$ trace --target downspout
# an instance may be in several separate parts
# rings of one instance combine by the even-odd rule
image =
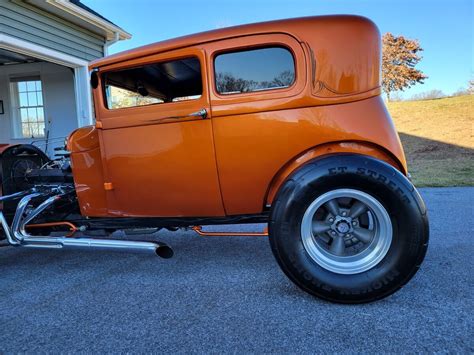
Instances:
[[[109,41],[106,41],[103,47],[104,56],[107,56],[108,54],[108,50],[109,46],[113,45],[114,44],[120,40],[119,34],[120,33],[116,32],[114,34],[114,39]]]

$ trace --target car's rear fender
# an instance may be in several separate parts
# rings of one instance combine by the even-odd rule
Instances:
[[[349,153],[370,156],[388,163],[407,176],[407,170],[406,165],[398,159],[392,154],[381,146],[369,142],[351,141],[338,141],[319,145],[308,150],[293,158],[283,166],[273,178],[268,189],[265,201],[267,206],[271,205],[280,187],[283,183],[294,171],[308,162],[319,158],[334,154]]]

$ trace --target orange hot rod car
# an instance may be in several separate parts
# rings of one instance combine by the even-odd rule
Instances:
[[[419,268],[427,249],[429,232],[425,204],[407,177],[407,165],[399,138],[381,96],[381,45],[379,31],[371,21],[357,16],[323,16],[276,21],[221,29],[153,44],[100,59],[90,65],[96,125],[75,130],[67,139],[66,152],[60,159],[50,159],[37,147],[30,145],[4,146],[1,157],[3,208],[0,216],[4,236],[12,246],[42,248],[82,247],[152,251],[165,258],[172,255],[172,249],[163,243],[91,237],[92,232],[154,228],[191,228],[206,236],[199,225],[267,222],[271,248],[284,273],[303,290],[327,300],[350,303],[367,302],[382,298],[401,288]]]

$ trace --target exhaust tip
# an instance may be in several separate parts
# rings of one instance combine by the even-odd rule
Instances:
[[[165,244],[161,244],[156,248],[155,252],[157,255],[163,258],[168,259],[172,257],[173,257],[174,253],[172,249],[172,248]]]

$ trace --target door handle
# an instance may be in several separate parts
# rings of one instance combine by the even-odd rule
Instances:
[[[207,117],[207,110],[204,108],[200,110],[192,113],[187,116],[194,117],[201,117],[202,119],[206,119]]]

